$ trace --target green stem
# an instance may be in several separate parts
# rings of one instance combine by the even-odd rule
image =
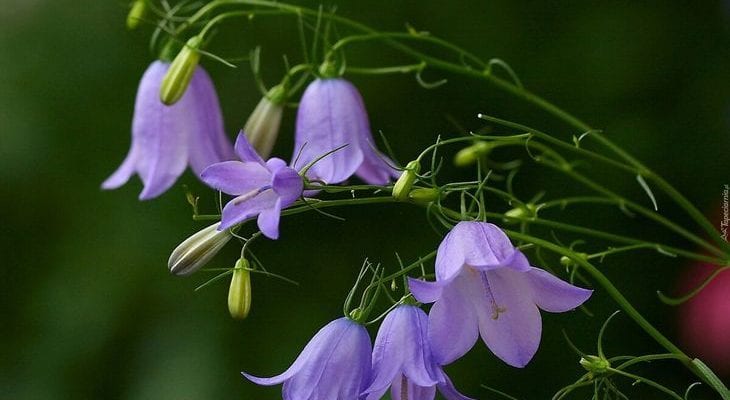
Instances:
[[[691,202],[664,179],[604,136],[599,133],[593,133],[595,139],[639,170],[644,172],[640,174],[650,179],[662,190],[668,195],[694,219],[727,254],[730,254],[730,244],[722,237],[718,231],[702,212],[695,207]]]

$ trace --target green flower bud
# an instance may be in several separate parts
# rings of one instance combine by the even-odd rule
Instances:
[[[441,197],[441,191],[437,188],[416,188],[411,190],[408,196],[410,201],[416,204],[427,204],[433,202],[437,200]]]
[[[414,160],[408,163],[401,175],[393,186],[392,195],[397,201],[406,201],[408,200],[411,189],[417,178],[417,175],[420,170],[420,163]]]
[[[575,266],[576,262],[571,258],[567,256],[561,256],[560,261],[561,265],[562,265],[567,268],[570,267]],[[585,260],[587,260],[589,256],[585,253],[576,253],[576,255]]]
[[[610,363],[607,359],[596,356],[590,355],[581,358],[579,362],[581,366],[592,374],[597,375],[605,374],[610,367]]]
[[[337,67],[334,61],[330,60],[326,60],[325,62],[321,64],[318,71],[321,77],[325,79],[338,77],[339,75]]]
[[[251,305],[251,284],[249,264],[246,259],[241,258],[237,262],[234,269],[229,289],[228,298],[228,307],[230,315],[236,319],[245,319],[249,313]]]
[[[459,151],[455,156],[453,161],[456,166],[461,167],[465,167],[476,163],[478,159],[489,154],[489,153],[493,147],[490,143],[486,142],[480,141]]]
[[[536,217],[537,213],[537,205],[529,203],[522,206],[511,209],[504,214],[506,222],[519,222],[526,219],[530,219]]]
[[[248,119],[244,127],[244,132],[249,141],[262,158],[267,159],[270,155],[277,138],[282,118],[283,110],[283,105],[286,101],[283,86],[277,85],[270,90],[260,101]]]
[[[200,54],[198,50],[202,42],[202,38],[198,36],[194,36],[188,40],[186,44],[177,55],[172,62],[163,80],[160,90],[160,98],[163,103],[167,105],[171,105],[177,102],[184,94],[190,82],[198,64],[200,58]]]
[[[132,3],[131,9],[128,14],[126,22],[127,27],[129,30],[133,30],[137,28],[146,15],[148,10],[147,1],[145,0],[137,0]]]
[[[180,276],[186,276],[198,270],[211,260],[232,237],[228,230],[218,231],[219,222],[201,230],[184,241],[174,249],[168,261],[168,267],[171,273]]]

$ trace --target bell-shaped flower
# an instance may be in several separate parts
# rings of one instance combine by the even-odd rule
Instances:
[[[284,400],[324,400],[359,399],[370,378],[371,372],[371,342],[366,329],[358,323],[343,317],[327,324],[309,342],[294,363],[282,374],[269,378],[256,377],[243,372],[243,376],[259,385],[275,385],[283,383],[282,396]]]
[[[115,189],[127,182],[133,173],[137,173],[145,186],[139,197],[142,200],[150,199],[158,196],[170,188],[189,164],[197,176],[209,165],[222,161],[234,159],[233,148],[225,134],[222,116],[214,86],[209,76],[200,66],[196,68],[186,92],[178,102],[170,106],[164,105],[160,99],[160,86],[170,64],[162,61],[155,61],[148,68],[141,79],[136,98],[132,127],[132,142],[130,151],[121,165],[102,185],[102,189]]]
[[[301,167],[319,159],[306,173],[309,178],[323,181],[329,184],[335,184],[347,180],[354,174],[367,183],[381,185],[387,184],[392,177],[396,177],[400,174],[388,164],[387,158],[376,149],[363,100],[356,88],[347,80],[340,78],[316,79],[307,87],[300,101],[296,123],[294,159],[298,159],[297,166]]]
[[[433,359],[428,338],[428,318],[424,311],[414,305],[400,305],[386,316],[380,327],[375,341],[372,358],[373,378],[368,388],[363,394],[367,395],[366,400],[379,400],[390,386],[392,400],[433,400],[438,389],[447,400],[461,400],[470,399],[457,392],[453,385],[440,366]]]
[[[240,132],[235,144],[235,150],[241,161],[227,161],[211,165],[202,172],[201,179],[208,185],[225,193],[236,197],[227,203],[223,210],[219,230],[227,229],[242,222],[247,219],[258,216],[258,227],[264,235],[272,239],[277,239],[279,234],[278,228],[281,210],[292,204],[302,195],[303,187],[303,181],[300,175],[279,158],[272,158],[265,162],[256,152],[246,138],[245,134]]]
[[[429,335],[435,360],[441,364],[447,364],[464,355],[476,342],[479,335],[494,354],[508,364],[517,367],[524,367],[536,353],[540,341],[542,324],[538,308],[550,312],[565,312],[578,307],[590,297],[592,291],[576,287],[555,277],[542,269],[531,267],[524,254],[513,246],[506,235],[496,225],[479,222],[460,222],[447,235],[438,248],[436,262],[436,282],[427,282],[411,279],[408,284],[414,296],[420,301],[426,303],[435,302],[429,314]]]

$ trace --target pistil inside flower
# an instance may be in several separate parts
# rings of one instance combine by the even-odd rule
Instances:
[[[508,310],[504,307],[500,307],[497,303],[492,291],[491,290],[488,278],[487,277],[486,272],[482,271],[479,274],[481,279],[482,285],[484,289],[485,295],[490,303],[492,308],[491,319],[497,320],[500,314],[505,312]]]
[[[266,185],[259,188],[250,191],[239,196],[232,200],[232,204],[236,206],[244,202],[253,198],[267,190],[272,189],[272,185]]]

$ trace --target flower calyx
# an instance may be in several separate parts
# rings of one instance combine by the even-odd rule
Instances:
[[[593,376],[597,376],[604,375],[610,372],[610,364],[609,360],[603,357],[591,355],[585,355],[579,360],[579,364],[585,369]]]

